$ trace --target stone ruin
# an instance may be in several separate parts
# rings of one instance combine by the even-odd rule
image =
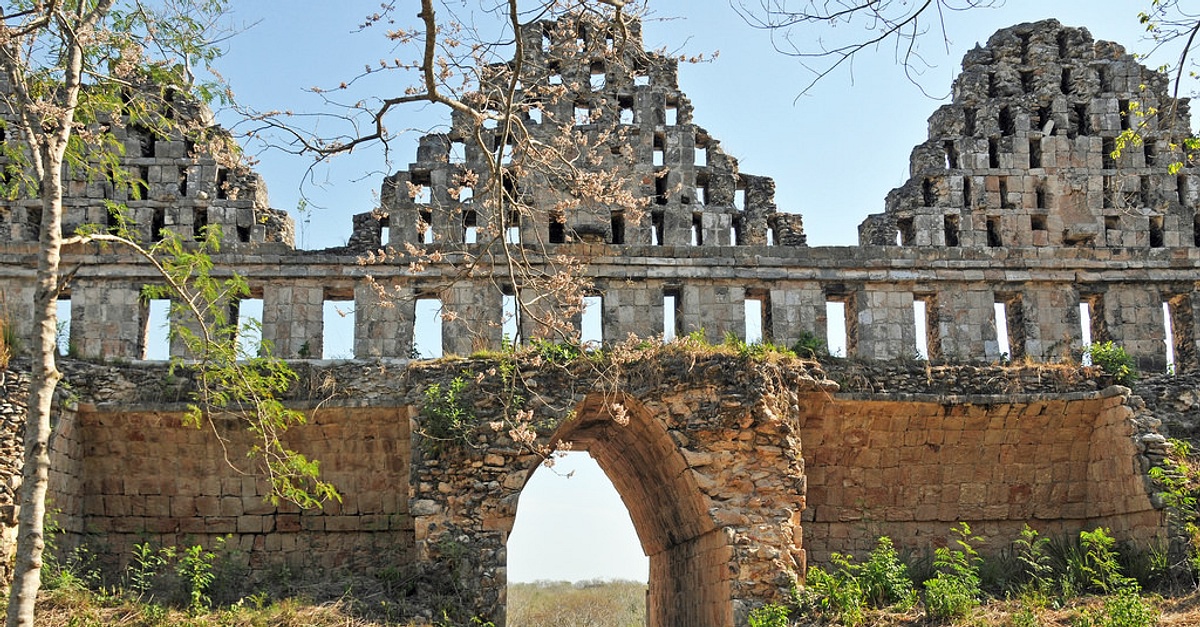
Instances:
[[[951,101],[930,118],[930,139],[913,150],[911,180],[888,196],[884,212],[863,221],[858,248],[807,247],[799,215],[777,211],[770,179],[742,174],[709,133],[693,124],[690,104],[676,83],[675,60],[643,51],[638,27],[568,22],[531,24],[522,34],[530,56],[515,94],[527,113],[520,125],[530,137],[551,142],[568,125],[601,154],[587,167],[624,172],[620,189],[645,203],[640,215],[572,198],[569,186],[531,170],[493,187],[531,210],[511,216],[488,199],[487,161],[506,135],[456,116],[449,132],[423,138],[414,164],[384,181],[380,210],[358,215],[348,249],[293,250],[290,219],[269,207],[261,180],[220,153],[126,127],[126,165],[143,182],[137,195],[103,180],[72,180],[67,225],[107,222],[103,200],[125,201],[147,240],[164,227],[190,237],[206,224],[221,224],[228,245],[214,259],[221,271],[242,274],[263,306],[262,334],[302,375],[288,400],[311,416],[288,440],[321,463],[346,500],[316,512],[265,503],[265,481],[230,470],[211,435],[180,427],[190,381],[145,358],[150,311],[141,289],[161,281],[146,264],[117,250],[68,249],[71,355],[63,363],[75,397],[59,407],[52,492],[68,546],[90,541],[115,566],[141,541],[170,545],[229,534],[248,577],[268,577],[282,566],[337,572],[417,572],[454,578],[462,591],[460,611],[503,623],[507,540],[523,485],[541,460],[504,433],[481,429],[473,446],[435,452],[422,434],[425,387],[497,367],[494,356],[435,362],[411,361],[418,299],[433,299],[458,317],[440,322],[445,354],[500,348],[511,275],[488,253],[503,244],[530,251],[537,264],[559,254],[583,258],[607,342],[702,332],[713,340],[747,333],[747,301],[756,302],[763,336],[781,345],[828,334],[827,311],[845,311],[847,360],[749,364],[735,356],[666,345],[625,363],[615,381],[597,381],[596,371],[544,363],[520,365],[543,443],[565,439],[594,456],[622,494],[650,562],[649,625],[744,625],[751,608],[783,597],[809,561],[822,564],[832,552],[864,552],[882,534],[913,550],[945,542],[951,524],[963,520],[999,548],[1028,523],[1047,534],[1104,526],[1122,540],[1145,542],[1169,537],[1163,505],[1146,472],[1168,452],[1160,423],[1195,425],[1200,402],[1144,400],[1080,363],[1086,317],[1091,338],[1124,345],[1147,373],[1167,368],[1169,328],[1176,381],[1187,382],[1197,367],[1196,272],[1200,257],[1199,182],[1190,166],[1175,172],[1173,145],[1188,129],[1187,103],[1170,98],[1165,77],[1138,64],[1118,46],[1050,21],[1007,28],[967,55]],[[37,201],[21,197],[0,204],[0,295],[19,336],[30,337]],[[323,360],[324,308],[330,302],[354,308],[353,359]],[[4,372],[5,469],[15,474],[22,409],[21,374]],[[468,394],[482,426],[502,412],[486,375]],[[15,500],[9,479],[1,502],[10,540]],[[1113,155],[1123,131],[1135,129],[1146,139]],[[520,337],[544,336],[534,321],[522,319]]]

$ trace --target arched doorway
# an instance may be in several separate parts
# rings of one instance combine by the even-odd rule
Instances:
[[[686,625],[722,627],[733,624],[730,587],[732,548],[711,517],[709,499],[702,493],[676,441],[643,404],[631,398],[614,399],[598,393],[587,396],[576,408],[576,417],[561,425],[551,440],[570,442],[573,450],[586,450],[609,478],[629,512],[643,551],[649,558],[649,589],[647,597],[647,624],[651,627]]]

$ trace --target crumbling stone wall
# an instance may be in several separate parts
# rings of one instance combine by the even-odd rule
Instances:
[[[961,248],[1021,248],[1031,257],[1056,248],[1109,249],[1122,259],[1156,258],[1200,246],[1200,183],[1189,163],[1176,173],[1171,166],[1185,161],[1176,146],[1191,132],[1188,100],[1172,98],[1167,75],[1146,68],[1116,43],[1093,40],[1087,29],[1063,27],[1055,19],[1003,29],[966,56],[953,88],[953,102],[938,109],[930,119],[929,139],[912,150],[909,182],[888,194],[885,213],[869,217],[859,229],[862,245],[939,247],[949,252]],[[1054,341],[1077,337],[1078,316],[1070,313],[1079,302],[1090,302],[1094,310],[1092,332],[1095,337],[1116,341],[1134,353],[1145,370],[1162,371],[1166,355],[1155,349],[1164,341],[1162,304],[1169,304],[1180,352],[1191,369],[1195,343],[1194,286],[1186,278],[1179,283],[1162,280],[1148,286],[1121,281],[1086,285],[1015,285],[1008,292],[983,297],[1008,304],[1011,313],[1027,312],[1014,336],[1014,356],[1055,359]],[[1036,301],[1058,302],[1041,308]],[[972,303],[975,312],[986,302]]]
[[[938,539],[953,521],[965,520],[1000,544],[1027,522],[1049,532],[1104,524],[1126,539],[1146,539],[1163,530],[1158,501],[1144,475],[1166,452],[1159,415],[1193,420],[1191,397],[1143,402],[1077,368],[1083,336],[1079,303],[1086,303],[1093,338],[1121,343],[1147,371],[1163,371],[1167,321],[1174,332],[1176,372],[1198,367],[1196,181],[1189,169],[1169,176],[1167,141],[1186,124],[1186,103],[1169,100],[1163,77],[1142,67],[1115,45],[1050,21],[1007,29],[968,55],[951,104],[934,113],[929,140],[913,151],[911,181],[888,196],[885,212],[864,221],[859,248],[807,248],[799,216],[776,211],[771,180],[747,175],[694,120],[670,59],[642,51],[636,24],[625,47],[613,52],[604,25],[537,24],[524,34],[533,53],[522,88],[560,84],[565,97],[524,122],[532,135],[549,139],[563,121],[584,137],[627,137],[633,150],[619,157],[604,143],[598,167],[625,170],[629,193],[650,203],[643,223],[595,205],[555,216],[559,189],[543,180],[516,181],[536,210],[515,227],[535,266],[555,254],[587,261],[582,277],[600,298],[605,342],[702,331],[711,340],[747,334],[746,303],[757,300],[764,336],[781,344],[827,336],[829,303],[844,305],[849,362],[831,362],[828,376],[811,365],[748,365],[730,356],[664,354],[627,364],[625,377],[600,383],[585,371],[529,370],[546,420],[537,441],[569,440],[591,451],[625,497],[651,563],[650,624],[740,625],[756,604],[780,598],[811,556],[864,549],[885,532],[907,547]],[[146,533],[165,543],[232,532],[253,573],[298,560],[324,567],[438,567],[462,580],[470,611],[503,620],[505,544],[521,487],[538,460],[503,432],[482,431],[472,447],[435,456],[421,442],[424,386],[459,375],[464,363],[413,365],[417,298],[437,297],[451,317],[441,322],[446,354],[500,347],[507,272],[486,239],[469,244],[468,229],[505,229],[504,215],[488,215],[485,196],[463,202],[463,178],[484,156],[466,141],[466,120],[454,118],[449,132],[423,138],[414,165],[384,181],[382,211],[356,216],[351,247],[326,251],[292,251],[287,219],[270,210],[254,174],[225,164],[222,153],[128,130],[130,166],[145,169],[146,200],[129,200],[142,226],[161,224],[187,236],[206,223],[222,223],[231,245],[214,258],[219,274],[240,273],[263,303],[263,335],[304,374],[290,401],[313,411],[314,423],[295,432],[297,447],[319,459],[348,496],[343,505],[312,513],[265,506],[259,479],[235,476],[210,438],[177,424],[189,381],[164,376],[164,364],[144,363],[148,309],[141,288],[161,281],[144,262],[120,251],[69,250],[72,352],[114,364],[67,363],[82,406],[60,422],[54,487],[72,543],[101,533],[115,563]],[[0,297],[19,335],[27,336],[32,289],[32,198],[0,204]],[[354,360],[315,363],[326,341],[322,310],[330,300],[354,303]],[[106,221],[95,207],[118,191],[95,182],[72,187],[70,224]],[[1106,158],[1117,134],[1146,121],[1149,146]],[[915,363],[918,303],[925,306],[928,362]],[[493,396],[474,399],[481,422],[498,411]],[[1157,118],[1122,114],[1135,101],[1160,109]],[[1000,360],[1003,338],[1018,369],[979,365]],[[387,244],[393,252],[361,264],[357,256]],[[614,402],[626,409],[629,425],[616,425]],[[1006,312],[1007,329],[997,324],[996,305]]]

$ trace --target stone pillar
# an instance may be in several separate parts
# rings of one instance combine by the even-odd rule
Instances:
[[[75,279],[71,292],[71,318],[70,341],[72,349],[80,356],[125,359],[137,359],[141,357],[142,336],[145,322],[145,309],[141,296],[140,287],[111,281],[95,281],[87,279]]]
[[[460,281],[442,292],[443,306],[449,315],[443,325],[443,354],[466,356],[478,351],[499,348],[502,340],[502,313],[503,306],[502,293],[487,281]]]
[[[683,319],[682,332],[686,334],[703,329],[708,341],[712,343],[720,343],[728,331],[740,337],[744,336],[745,322],[744,302],[745,298],[745,288],[741,286],[725,285],[684,285],[681,291],[683,300],[682,313]]]
[[[912,293],[903,287],[883,284],[869,284],[852,298],[855,309],[854,314],[857,318],[854,356],[865,359],[884,360],[915,356],[915,324]]]
[[[298,358],[320,358],[323,353],[323,320],[324,286],[306,282],[268,282],[263,285],[263,309],[262,332],[263,340],[274,342],[274,355],[285,359]]]
[[[1155,286],[1123,284],[1110,286],[1104,295],[1105,325],[1108,337],[1116,344],[1122,347],[1135,359],[1140,370],[1147,373],[1162,372],[1166,366],[1165,331],[1162,294]]]
[[[1000,353],[995,320],[993,291],[986,286],[975,284],[944,286],[937,294],[937,312],[927,312],[927,316],[936,316],[939,347],[938,353],[946,360],[994,361],[1000,358]]]
[[[394,286],[383,288],[383,294],[376,290],[374,286],[361,281],[354,289],[355,307],[355,357],[360,358],[395,357],[408,358],[413,347],[414,307],[414,290],[407,286]]]
[[[603,324],[606,341],[620,342],[632,334],[640,338],[649,338],[664,334],[663,289],[659,286],[648,286],[643,282],[631,284],[618,283],[603,287]]]
[[[827,341],[827,325],[824,292],[819,282],[805,282],[770,290],[771,313],[774,339],[775,344],[790,346],[807,334]]]
[[[1056,284],[1028,284],[1021,294],[1026,342],[1025,355],[1037,362],[1057,362],[1076,359],[1082,347],[1082,330],[1079,314],[1079,295],[1073,286]]]

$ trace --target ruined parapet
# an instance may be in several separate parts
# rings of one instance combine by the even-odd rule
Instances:
[[[216,126],[208,106],[168,89],[161,97],[162,111],[157,113],[173,122],[162,126],[146,121],[156,113],[139,112],[140,117],[127,115],[104,125],[104,129],[121,148],[117,167],[96,163],[94,168],[67,168],[62,231],[69,235],[85,224],[109,229],[118,225],[113,205],[123,206],[132,231],[143,242],[155,242],[166,229],[186,239],[199,238],[204,226],[220,226],[224,245],[236,247],[252,244],[282,244],[289,248],[294,247],[294,227],[287,213],[270,208],[265,183],[259,175],[241,162],[240,150],[227,131]],[[0,200],[0,240],[16,243],[36,243],[41,223],[41,201],[29,184],[13,184],[8,196]],[[22,167],[0,154],[0,167],[5,168],[5,184],[19,175],[9,169]],[[12,130],[19,128],[14,114],[0,115]]]
[[[1170,97],[1168,76],[1141,65],[1117,43],[1094,41],[1086,29],[1064,27],[1053,19],[1004,29],[967,54],[953,89],[953,102],[938,109],[930,119],[929,140],[914,149],[910,161],[911,179],[887,197],[886,214],[896,225],[899,241],[880,242],[864,222],[861,243],[956,247],[1002,247],[1171,248],[1198,244],[1196,179],[1188,167],[1174,174],[1171,165],[1183,159],[1172,147],[1190,132],[1188,102]]]
[[[909,246],[980,250],[1045,249],[1015,253],[1027,258],[1061,253],[1062,249],[1110,250],[1114,256],[1158,257],[1157,250],[1200,247],[1199,178],[1175,147],[1190,133],[1188,102],[1170,97],[1168,76],[1142,66],[1118,44],[1093,40],[1088,31],[1047,20],[1003,29],[964,57],[963,70],[954,83],[952,103],[939,108],[929,119],[929,139],[912,150],[909,181],[888,194],[885,213],[867,217],[858,230],[862,245]],[[930,315],[948,344],[940,348],[946,356],[963,356],[967,347],[950,342],[963,307],[986,307],[990,301],[1007,312],[1011,356],[1045,360],[1072,359],[1079,351],[1081,315],[1090,317],[1092,341],[1112,340],[1128,348],[1145,370],[1162,370],[1167,362],[1158,347],[1171,334],[1178,363],[1193,364],[1197,345],[1193,287],[1185,284],[1131,285],[1105,279],[1100,273],[1083,273],[1071,286],[1029,283],[1018,274],[972,301],[931,288],[931,301],[950,308]],[[990,323],[987,313],[968,324]],[[1000,356],[999,349],[984,347],[987,354]]]
[[[525,57],[518,63],[498,66],[472,98],[502,102],[515,78],[508,70],[519,66],[513,109],[521,112],[510,128],[455,111],[450,132],[422,137],[414,164],[384,180],[381,196],[390,238],[382,244],[484,244],[502,238],[531,245],[586,242],[624,245],[804,245],[796,223],[788,223],[789,237],[777,237],[772,180],[740,174],[736,160],[723,152],[718,141],[693,122],[692,105],[677,85],[677,60],[643,50],[639,22],[633,19],[619,26],[575,16],[530,24],[523,30]],[[489,185],[493,171],[513,173],[502,185]],[[554,160],[536,146],[554,146]],[[627,194],[633,203],[609,200]],[[592,185],[604,188],[604,192],[587,191]],[[502,202],[492,190],[502,189]]]

